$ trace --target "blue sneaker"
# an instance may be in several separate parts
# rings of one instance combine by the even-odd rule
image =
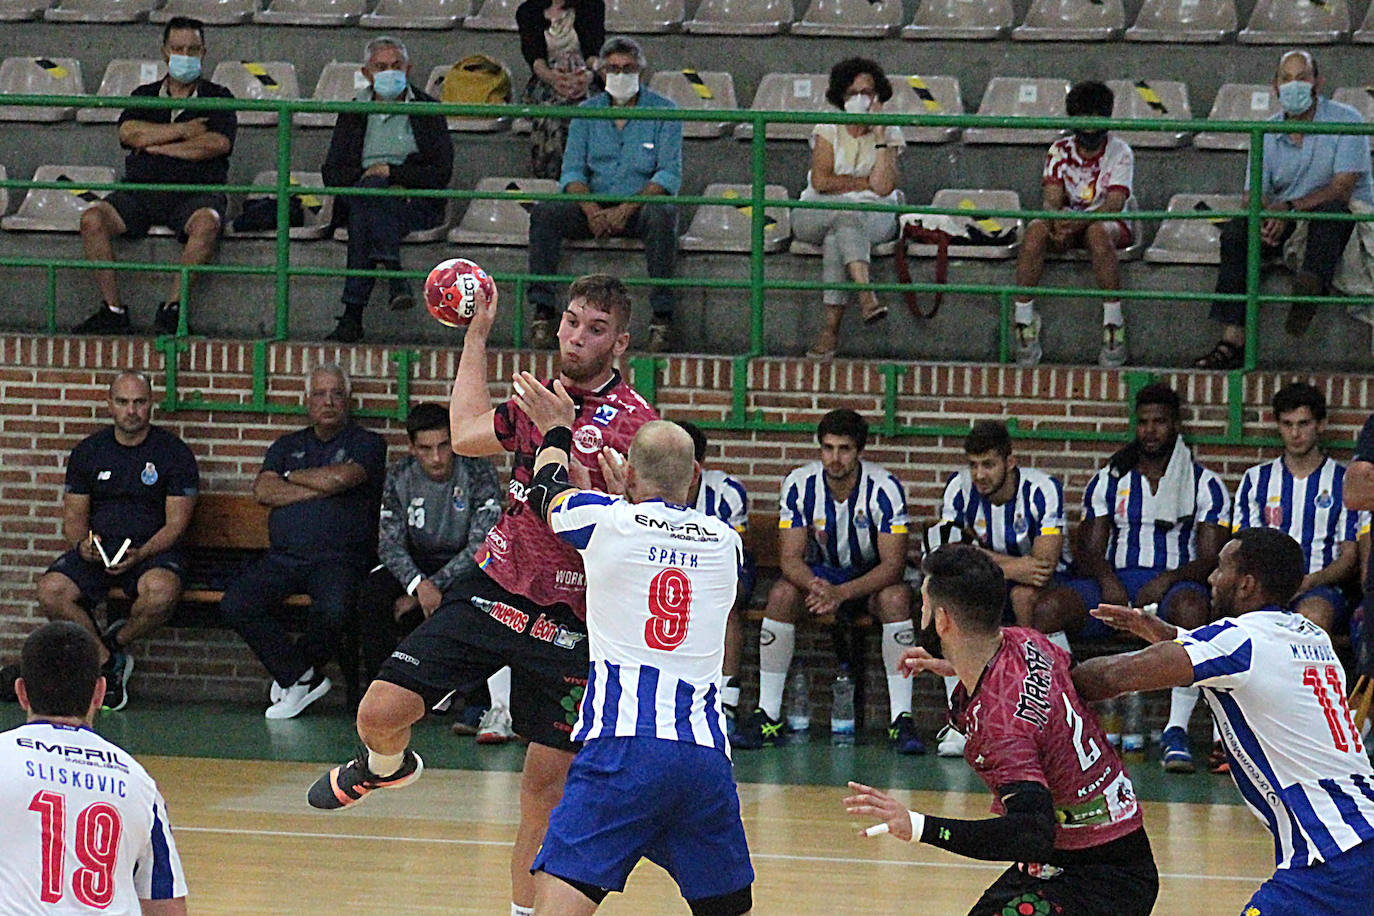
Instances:
[[[888,731],[889,744],[901,755],[921,755],[925,753],[925,746],[917,732],[913,717],[908,711],[898,715],[889,726]]]
[[[1195,766],[1191,752],[1187,733],[1182,727],[1174,726],[1164,730],[1161,737],[1161,762],[1165,771],[1171,773],[1190,774],[1195,772]]]

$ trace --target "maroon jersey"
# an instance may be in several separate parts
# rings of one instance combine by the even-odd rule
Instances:
[[[543,607],[566,604],[580,620],[585,620],[585,572],[578,551],[556,535],[528,508],[527,493],[542,435],[527,415],[510,400],[495,408],[494,431],[503,448],[515,454],[509,488],[509,501],[497,524],[491,529],[475,558],[479,566],[496,582],[511,593],[523,596]],[[596,391],[568,387],[569,394],[579,406],[574,424],[571,457],[590,470],[593,490],[606,486],[596,458],[604,445],[626,454],[636,431],[647,422],[660,418],[656,411],[616,373]]]
[[[1003,627],[1003,644],[987,666],[971,698],[960,684],[953,699],[966,736],[965,759],[994,793],[993,813],[1004,814],[999,789],[1015,782],[1035,782],[1048,787],[1056,813],[1055,849],[1080,850],[1102,845],[1142,827],[1142,816],[1132,783],[1115,751],[1109,744],[1096,717],[1076,693],[1070,675],[1071,656],[1034,629]]]

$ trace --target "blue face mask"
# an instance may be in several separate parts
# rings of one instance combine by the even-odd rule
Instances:
[[[1307,82],[1295,80],[1280,84],[1278,88],[1278,95],[1281,108],[1287,114],[1291,116],[1299,115],[1305,112],[1313,105],[1313,85]]]
[[[195,81],[201,76],[201,57],[176,54],[169,55],[168,70],[173,79],[183,83],[190,83]]]
[[[406,87],[406,76],[404,72],[399,70],[385,70],[375,74],[373,78],[373,90],[377,97],[384,100],[394,100],[402,94]]]

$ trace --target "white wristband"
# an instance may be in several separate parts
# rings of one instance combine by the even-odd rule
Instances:
[[[407,585],[405,590],[408,595],[413,596],[419,584],[423,581],[424,577],[423,574],[417,574]]]
[[[912,828],[912,837],[911,842],[916,843],[921,842],[924,828],[925,816],[917,812],[909,810],[909,814]]]

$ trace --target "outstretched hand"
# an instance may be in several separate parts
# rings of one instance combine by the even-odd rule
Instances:
[[[848,787],[855,794],[845,797],[844,804],[847,812],[854,816],[877,819],[880,827],[885,825],[887,829],[875,831],[871,828],[860,830],[860,836],[877,836],[884,832],[904,841],[912,840],[912,818],[907,807],[885,792],[850,780]]]
[[[1142,609],[1123,605],[1103,603],[1090,610],[1090,614],[1113,628],[1127,632],[1151,643],[1174,639],[1179,631],[1176,627],[1162,620],[1155,614]]]
[[[530,372],[520,371],[513,378],[514,400],[519,408],[529,417],[541,434],[545,434],[551,429],[562,426],[571,427],[576,417],[576,406],[560,380],[555,380],[551,389],[545,386]]]
[[[929,651],[924,648],[917,646],[905,650],[898,662],[898,669],[904,676],[911,677],[927,671],[942,677],[954,676],[956,672],[952,664],[948,660],[934,657]]]

